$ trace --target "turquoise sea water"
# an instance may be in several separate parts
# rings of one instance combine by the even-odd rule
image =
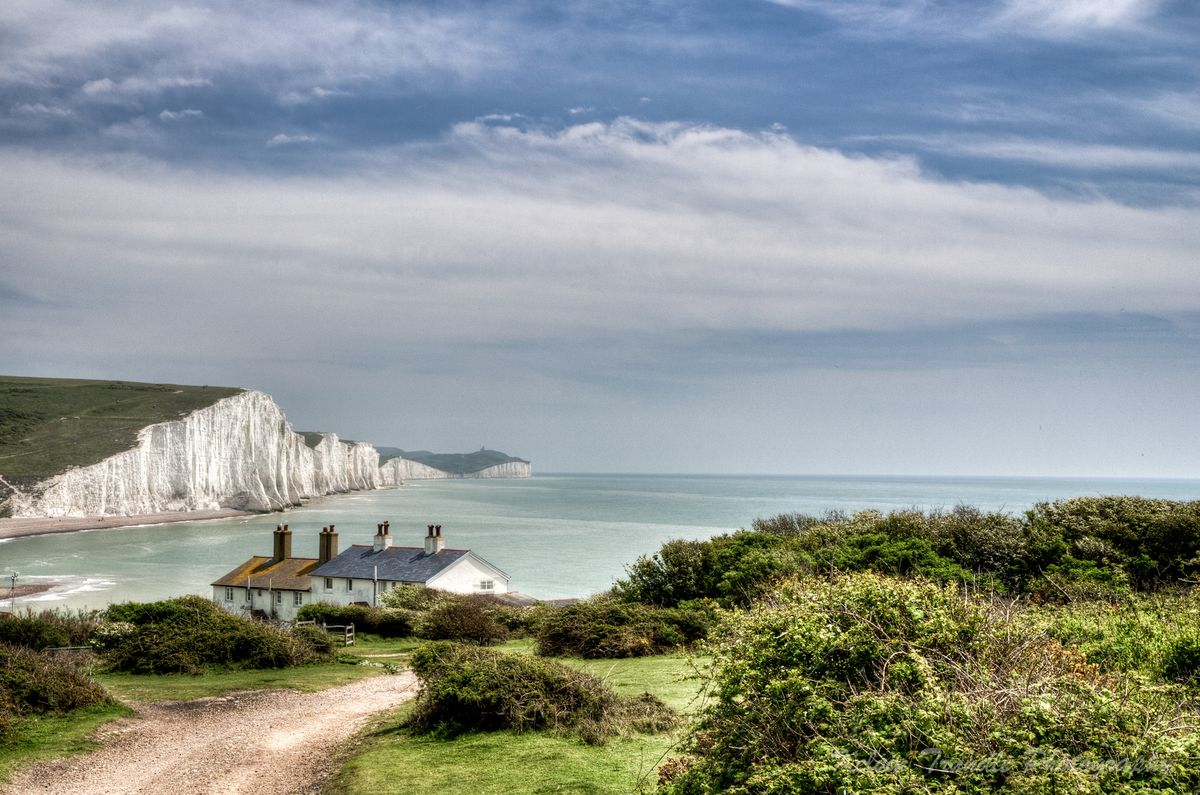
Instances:
[[[397,544],[420,545],[427,523],[441,524],[449,547],[469,547],[511,575],[511,588],[539,597],[583,596],[608,588],[630,562],[672,538],[701,538],[750,525],[753,518],[785,512],[823,513],[829,510],[948,508],[960,503],[1016,513],[1039,501],[1074,496],[1126,494],[1177,499],[1200,499],[1200,481],[1085,479],[607,475],[556,474],[524,480],[415,481],[400,488],[328,497],[286,512],[245,518],[125,528],[26,538],[0,543],[0,578],[17,571],[18,582],[57,581],[56,591],[17,602],[30,607],[99,607],[114,601],[155,599],[186,593],[211,594],[207,584],[252,555],[270,553],[274,525],[287,521],[294,533],[293,554],[317,556],[317,533],[323,525],[336,524],[341,544],[370,543],[376,524],[389,519]],[[0,579],[0,601],[5,598],[7,579]]]

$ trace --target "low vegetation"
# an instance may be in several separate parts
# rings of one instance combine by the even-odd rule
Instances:
[[[109,670],[146,674],[177,673],[201,673],[211,667],[260,669],[296,666],[316,661],[332,652],[325,632],[296,632],[231,614],[199,596],[187,596],[153,603],[126,603],[109,607],[93,641]]]
[[[1119,600],[1132,592],[1153,592],[1174,587],[1200,574],[1200,503],[1129,497],[1090,497],[1038,504],[1020,517],[961,506],[947,512],[900,511],[885,515],[875,511],[814,517],[792,513],[755,521],[751,529],[702,541],[671,541],[657,553],[634,562],[614,590],[622,600],[671,607],[693,599],[712,598],[725,607],[745,607],[772,591],[773,583],[783,578],[822,573],[864,571],[968,584],[974,589],[998,594],[1027,595],[1041,602],[1067,603],[1100,599]]]
[[[512,730],[517,732],[543,730],[575,735],[592,744],[599,744],[613,736],[637,732],[664,731],[675,724],[675,712],[648,692],[633,698],[619,696],[599,678],[554,661],[451,643],[433,643],[419,648],[410,661],[423,686],[407,725],[415,731],[451,737],[470,731]]]
[[[701,713],[680,757],[665,768],[665,793],[948,792],[1191,792],[1200,786],[1200,706],[1193,691],[1115,669],[1107,673],[1080,651],[1041,631],[1021,613],[952,586],[864,573],[796,580],[782,585],[768,602],[728,615],[713,645],[712,703]]]
[[[37,651],[28,648],[0,644],[0,739],[10,737],[20,716],[67,713],[82,708],[107,703],[109,699],[103,688],[82,671],[76,658],[51,652]]]
[[[618,601],[611,598],[600,598],[559,608],[542,611],[534,626],[538,654],[545,656],[573,656],[587,659],[635,657],[662,654],[693,643],[705,637],[715,617],[714,607],[702,603],[673,608],[664,608]]]

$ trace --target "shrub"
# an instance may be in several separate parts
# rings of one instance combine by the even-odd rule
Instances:
[[[1144,590],[1160,588],[1173,583],[1189,572],[1188,562],[1200,555],[1200,501],[1185,502],[1124,496],[1105,496],[1072,499],[1038,504],[1026,513],[1028,525],[1059,536],[1068,544],[1087,538],[1104,542],[1120,560],[1113,561],[1123,565],[1134,587]]]
[[[697,606],[686,608],[658,608],[637,604],[623,603],[608,598],[578,603],[546,611],[541,616],[534,631],[537,642],[537,654],[545,656],[574,656],[586,658],[617,658],[643,656],[662,653],[705,637],[714,615],[712,608]]]
[[[27,648],[36,651],[52,647],[60,647],[69,645],[69,638],[59,627],[31,615],[26,616],[12,616],[0,619],[0,643]]]
[[[620,697],[595,676],[552,661],[453,643],[430,643],[418,649],[412,656],[412,667],[423,683],[407,725],[415,731],[450,736],[472,731],[512,730],[518,732],[542,730],[574,734],[595,745],[614,735],[635,731],[660,731],[673,725],[676,719],[671,709],[647,693],[631,700]]]
[[[483,645],[490,645],[504,640],[508,634],[507,629],[493,618],[488,609],[493,604],[484,597],[468,597],[440,601],[420,617],[417,629],[420,637],[430,640],[449,640],[466,641]]]
[[[388,638],[407,637],[412,634],[412,622],[408,612],[398,609],[349,605],[344,606],[325,603],[315,603],[303,606],[297,613],[297,620],[307,621],[311,620],[323,625],[345,625],[354,624],[357,631],[369,632]]]
[[[279,668],[300,665],[314,660],[319,654],[309,636],[230,614],[198,596],[186,596],[154,603],[130,603],[111,606],[106,614],[110,621],[98,629],[94,641],[109,669],[134,673],[200,673],[210,666],[233,668]]]
[[[380,594],[378,601],[381,606],[385,607],[415,611],[425,611],[451,596],[446,592],[422,586],[410,585],[399,585]]]
[[[811,560],[796,548],[788,537],[766,533],[743,531],[702,541],[671,540],[667,542],[651,557],[642,556],[626,569],[627,576],[616,583],[614,591],[623,601],[638,602],[663,607],[675,607],[682,602],[700,599],[714,599],[723,606],[745,606],[769,590],[774,580],[811,569]]]
[[[50,712],[64,712],[108,701],[108,697],[102,687],[82,673],[74,660],[65,656],[0,644],[0,708],[0,713],[35,714]]]
[[[1046,635],[1010,606],[964,596],[962,590],[866,573],[791,583],[770,602],[726,617],[713,644],[711,696],[683,747],[690,756],[672,764],[663,791],[680,795],[699,793],[920,792],[1182,792],[1200,787],[1200,771],[1193,761],[1200,749],[1197,706],[1180,687],[1147,682],[1143,677],[1104,673],[1078,653]]]

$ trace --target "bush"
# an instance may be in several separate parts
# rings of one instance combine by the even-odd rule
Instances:
[[[638,602],[663,607],[676,607],[682,602],[712,598],[725,607],[744,606],[770,590],[772,583],[780,578],[812,569],[811,561],[786,537],[765,533],[743,531],[702,541],[673,540],[667,542],[651,557],[643,556],[626,569],[627,576],[616,583],[614,591],[623,601]]]
[[[60,628],[39,618],[28,616],[12,616],[0,619],[0,643],[21,647],[37,651],[52,647],[60,647],[69,645],[69,638]]]
[[[488,609],[493,604],[485,597],[466,597],[440,601],[420,618],[417,629],[419,637],[430,640],[451,640],[472,642],[481,645],[490,645],[504,640],[508,634],[508,630],[491,616]]]
[[[94,641],[108,667],[113,670],[135,673],[200,673],[210,666],[230,668],[279,668],[301,665],[314,660],[323,652],[314,647],[312,633],[298,633],[230,614],[199,596],[187,596],[154,603],[130,603],[111,606],[105,616],[110,620],[98,628]]]
[[[1200,783],[1200,737],[1194,730],[1200,711],[1182,688],[1122,674],[1107,674],[1039,629],[1011,606],[964,596],[962,590],[866,573],[790,583],[772,601],[726,617],[712,646],[712,697],[683,746],[690,756],[671,764],[663,791],[677,795],[722,792],[729,795],[856,792],[1000,793],[1193,791]]]
[[[73,659],[60,655],[0,644],[0,708],[0,714],[37,714],[49,712],[67,712],[75,709],[109,701],[103,688],[83,673]]]
[[[342,606],[325,603],[315,603],[303,606],[297,613],[298,620],[315,622],[322,625],[354,625],[357,631],[367,632],[390,638],[407,637],[412,634],[412,620],[406,611],[396,609],[353,605]]]
[[[537,642],[537,654],[545,656],[574,656],[586,658],[617,658],[643,656],[663,653],[705,637],[714,618],[712,607],[698,606],[687,608],[656,608],[645,605],[624,603],[609,599],[586,601],[543,612],[534,631]]]
[[[661,731],[675,724],[674,712],[648,693],[633,699],[621,698],[595,676],[552,661],[453,643],[433,643],[420,647],[412,656],[412,668],[423,683],[407,725],[416,731],[451,737],[465,732],[507,729],[518,732],[542,730],[574,734],[595,745],[609,737],[633,731]]]

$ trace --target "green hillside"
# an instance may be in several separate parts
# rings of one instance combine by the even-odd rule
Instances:
[[[29,484],[76,466],[87,466],[135,446],[138,431],[147,425],[175,419],[245,390],[237,388],[111,381],[33,378],[0,375],[0,476],[13,485]],[[0,500],[8,490],[0,483]]]
[[[418,462],[442,471],[454,474],[465,474],[477,472],[495,465],[514,462],[529,463],[527,460],[511,456],[499,451],[482,448],[478,451],[464,454],[436,453],[424,450],[408,451],[392,447],[377,447],[383,461],[398,457]]]

